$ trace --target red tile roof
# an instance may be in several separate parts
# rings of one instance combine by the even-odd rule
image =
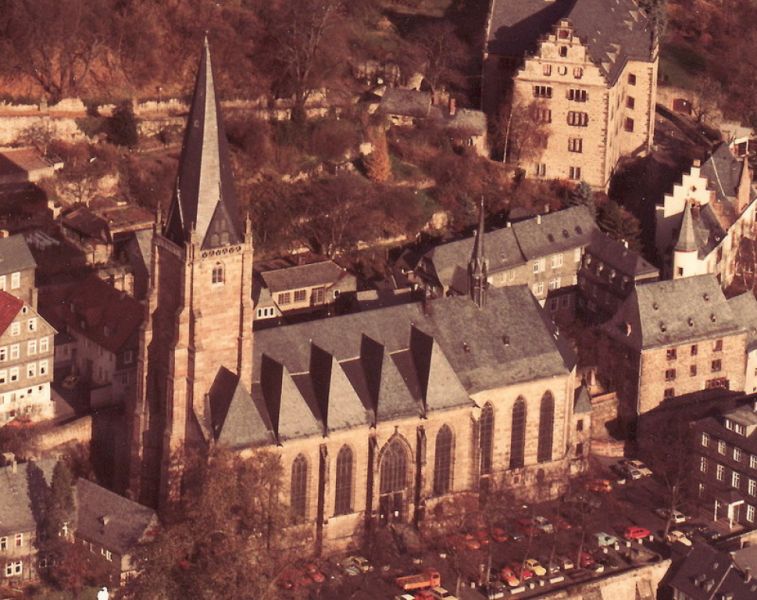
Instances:
[[[23,306],[23,301],[4,291],[0,291],[0,335],[2,335],[7,329]]]

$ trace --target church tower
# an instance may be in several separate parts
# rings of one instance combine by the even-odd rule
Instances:
[[[148,306],[140,343],[137,399],[131,411],[130,436],[131,449],[129,483],[133,498],[154,506],[178,498],[184,454],[187,444],[207,442],[211,437],[209,392],[221,368],[230,370],[249,391],[252,383],[252,309],[251,286],[253,250],[250,222],[241,220],[231,173],[228,148],[214,86],[209,47],[206,38],[199,66],[184,139],[175,190],[165,222],[157,221],[153,238]]]

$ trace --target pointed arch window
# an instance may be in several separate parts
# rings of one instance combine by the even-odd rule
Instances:
[[[480,453],[481,457],[480,462],[480,471],[481,475],[490,475],[492,472],[493,448],[494,414],[492,405],[488,403],[483,406],[479,423],[480,432],[479,435]]]
[[[351,449],[345,445],[340,450],[337,456],[336,467],[335,502],[335,514],[338,515],[348,514],[352,512],[353,463],[353,453]]]
[[[524,467],[525,449],[526,408],[525,400],[520,396],[513,405],[512,413],[511,436],[510,461],[510,469]]]
[[[214,266],[212,272],[212,284],[216,285],[224,283],[225,279],[225,273],[223,264],[221,262],[217,262]]]
[[[435,447],[433,492],[435,496],[443,495],[450,491],[451,479],[452,455],[453,434],[449,426],[445,425],[437,432]]]
[[[539,463],[552,461],[554,420],[554,398],[551,392],[547,391],[543,396],[541,400],[540,410],[539,431],[537,458]]]
[[[308,466],[306,458],[301,454],[295,458],[292,464],[291,479],[291,494],[290,503],[293,516],[298,519],[304,519],[307,514],[307,488]]]
[[[391,442],[385,451],[381,461],[380,478],[380,494],[387,494],[404,490],[407,484],[407,458],[405,450],[399,440],[396,439]]]

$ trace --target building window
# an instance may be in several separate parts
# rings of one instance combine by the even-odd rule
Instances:
[[[628,117],[624,119],[624,130],[627,132],[633,132],[634,130],[634,119]]]
[[[32,332],[37,330],[37,320],[36,318],[32,318],[28,320],[28,331]]]
[[[220,262],[215,264],[212,270],[212,284],[218,285],[224,283],[224,267]]]
[[[755,469],[757,469],[757,455],[750,455],[750,468]]]
[[[0,370],[0,384],[4,384],[7,383],[7,372],[4,368],[3,370]]]
[[[722,367],[722,363],[720,359],[716,359],[711,362],[711,371],[713,372],[717,372],[721,371]]]
[[[0,538],[0,551],[4,551],[8,549],[8,538],[5,536],[1,537]]]
[[[27,354],[29,355],[33,355],[37,353],[37,340],[29,340],[27,344]]]
[[[541,270],[541,262],[538,260],[532,264],[532,269],[533,273],[539,273]]]
[[[674,397],[675,393],[674,388],[667,388],[664,390],[663,397],[665,399],[669,399]]]
[[[493,406],[490,403],[486,403],[482,409],[479,424],[479,447],[481,455],[480,464],[480,471],[481,475],[488,475],[492,473],[494,416]]]
[[[701,445],[705,447],[709,446],[710,437],[708,433],[704,432],[702,432],[701,441]]]
[[[716,468],[716,477],[718,481],[723,481],[724,477],[725,469],[723,465],[718,464]]]
[[[10,382],[14,382],[18,381],[19,375],[19,369],[16,367],[10,369]]]
[[[106,549],[104,554],[106,559],[106,560],[112,562],[112,555],[111,551],[107,550]]]
[[[0,362],[3,362],[7,360],[7,348],[7,346],[0,347]]]
[[[700,456],[700,472],[705,473],[707,472],[708,463],[706,457],[702,456],[701,458]]]
[[[291,293],[289,292],[282,292],[284,293],[279,293],[277,296],[277,303],[280,305],[286,305],[291,303]]]
[[[573,111],[569,111],[567,117],[567,121],[568,125],[575,126],[587,126],[589,119],[588,113],[584,112]]]
[[[754,479],[749,479],[748,482],[748,493],[753,496],[757,495],[757,481],[753,480]]]
[[[556,254],[551,257],[551,266],[553,269],[558,268],[563,266],[563,255],[561,254]]]
[[[586,90],[578,89],[568,89],[568,99],[572,101],[582,102],[586,102],[588,98],[588,94]]]
[[[27,369],[27,377],[30,378],[36,377],[36,371],[37,367],[36,363],[29,363],[26,365]]]
[[[742,456],[742,452],[740,448],[734,446],[733,451],[733,460],[737,462],[741,462]]]
[[[674,369],[667,369],[665,372],[665,381],[672,381],[676,379],[676,369],[672,368]]]
[[[581,178],[581,167],[575,166],[570,166],[569,169],[569,178],[572,180],[580,180]]]
[[[132,350],[126,350],[123,355],[123,363],[127,365],[132,363],[134,359],[134,354]]]
[[[304,519],[307,514],[307,489],[308,467],[306,458],[301,454],[295,458],[292,464],[291,475],[291,508],[293,516],[298,519]]]
[[[691,356],[696,356],[698,353],[698,346],[697,344],[693,344],[692,346],[691,344],[690,352]]]
[[[552,98],[552,87],[545,85],[533,85],[533,91],[534,97],[539,98]]]
[[[537,163],[535,166],[535,175],[538,176],[546,176],[546,164],[544,163]]]
[[[525,449],[526,406],[525,401],[522,397],[518,397],[513,406],[512,413],[511,438],[510,451],[510,461],[509,465],[511,469],[524,467]]]
[[[636,75],[632,73],[629,73],[628,76],[628,84],[631,85],[636,85]]]
[[[438,496],[450,492],[452,446],[453,438],[451,430],[445,423],[436,435],[434,466],[434,474],[433,487],[434,495]]]
[[[582,432],[584,429],[584,421],[583,419],[579,419],[576,424],[576,431],[578,432]]]
[[[752,505],[747,505],[746,516],[747,521],[752,522],[754,522],[755,518],[755,507]]]
[[[577,79],[581,79],[583,75],[583,68],[581,67],[574,67],[573,72],[573,77]]]
[[[666,356],[667,360],[675,360],[677,357],[677,352],[676,348],[668,348],[666,352]]]
[[[295,304],[296,303],[305,301],[307,297],[307,293],[306,290],[302,289],[303,290],[295,290],[293,296]]]
[[[407,454],[400,440],[396,438],[389,443],[381,459],[380,476],[380,494],[389,494],[402,491],[407,487]]]
[[[552,71],[552,66],[547,64],[543,65],[543,75],[546,76],[550,76]]]
[[[0,277],[0,290],[5,291],[6,289],[6,277],[7,276],[3,275],[1,276]]]
[[[580,457],[583,456],[584,450],[584,443],[579,441],[576,445],[575,453],[576,457]]]
[[[23,546],[23,533],[19,533],[15,534],[15,547],[19,547]]]
[[[551,123],[551,109],[536,106],[532,110],[532,117],[535,122],[540,123]]]
[[[568,50],[567,46],[560,46],[559,49],[559,55],[562,57],[567,57]]]
[[[569,138],[568,148],[570,152],[582,153],[582,138]]]
[[[537,450],[537,459],[540,463],[552,461],[553,441],[554,417],[555,408],[554,399],[551,392],[547,391],[542,397],[540,407],[538,447]]]
[[[731,484],[733,488],[739,489],[740,485],[740,475],[737,471],[733,471],[732,474],[732,480]]]
[[[10,346],[10,359],[13,360],[18,359],[19,357],[20,348],[19,344],[14,344]]]
[[[15,561],[6,563],[5,568],[5,577],[12,577],[15,575],[21,575],[23,571],[23,561]]]
[[[11,278],[11,289],[18,289],[20,286],[20,272],[13,272]]]
[[[634,98],[630,96],[626,98],[626,107],[630,109],[634,109],[635,105],[635,100]]]
[[[18,336],[20,333],[20,323],[18,322],[13,322],[11,326],[11,335],[14,336]]]
[[[714,344],[714,348],[713,348],[715,352],[721,352],[723,349],[723,340],[721,339],[717,339]]]
[[[726,454],[726,445],[725,441],[721,440],[718,440],[718,444],[717,448],[719,454],[724,455]]]
[[[692,376],[692,377],[697,375],[697,366],[695,365],[690,365],[690,376]]]
[[[43,337],[39,339],[39,349],[40,353],[48,352],[49,348],[49,341],[47,337]]]
[[[44,360],[39,362],[39,369],[38,371],[40,376],[42,376],[47,375],[48,371],[48,360]]]
[[[348,514],[352,512],[352,492],[353,470],[353,453],[351,449],[345,445],[340,450],[337,456],[336,469],[335,502],[335,514],[338,515]]]
[[[319,305],[324,303],[325,299],[325,288],[323,287],[312,288],[311,297],[311,305]]]
[[[533,285],[533,291],[534,295],[538,296],[543,294],[544,290],[544,286],[543,282],[539,282],[534,284]]]

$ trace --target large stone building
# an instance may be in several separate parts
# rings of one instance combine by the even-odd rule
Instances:
[[[675,184],[671,193],[664,196],[663,204],[656,206],[656,244],[658,256],[666,277],[678,278],[707,273],[714,274],[724,288],[731,284],[736,273],[740,245],[744,238],[756,239],[757,196],[747,158],[738,158],[727,144],[721,144],[703,165],[695,160],[688,174],[683,173],[680,184]]]
[[[256,331],[253,352],[251,291],[252,253],[249,222],[245,231],[240,225],[206,45],[200,66],[180,167],[178,186],[166,221],[154,235],[148,312],[139,359],[140,391],[131,412],[131,490],[146,502],[172,500],[180,490],[182,454],[189,444],[216,442],[248,455],[262,448],[279,454],[284,468],[284,496],[295,517],[311,525],[317,544],[346,545],[366,526],[421,519],[429,506],[456,492],[487,489],[507,483],[522,495],[556,495],[575,452],[572,437],[575,382],[574,356],[527,287],[488,288],[482,226],[470,260],[471,294]]]
[[[610,6],[603,0],[492,0],[487,27],[483,77],[483,95],[486,112],[493,115],[512,90],[513,118],[524,119],[533,125],[543,124],[544,134],[532,153],[521,161],[529,177],[583,180],[597,188],[606,188],[621,156],[642,154],[648,151],[653,139],[658,60],[658,44],[651,24],[634,0],[616,0]]]
[[[636,287],[611,320],[601,327],[608,346],[598,353],[600,374],[618,393],[620,416],[625,423],[632,423],[641,415],[655,408],[665,400],[713,388],[723,388],[740,391],[744,389],[745,376],[747,331],[740,318],[735,314],[714,277],[709,274],[695,277],[649,283]]]

